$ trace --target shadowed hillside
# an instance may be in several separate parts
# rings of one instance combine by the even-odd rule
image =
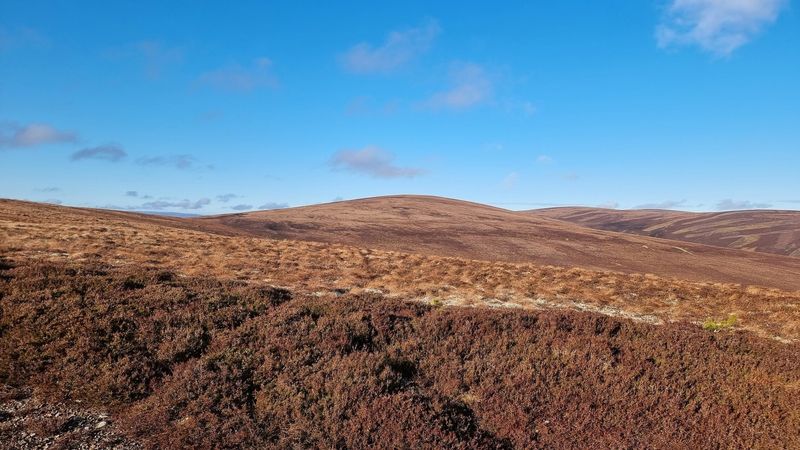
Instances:
[[[528,211],[531,215],[541,218],[553,218],[596,229],[628,233],[745,250],[791,256],[800,257],[800,211],[759,210],[712,213],[697,213],[663,210],[616,210],[596,208],[564,207]]]
[[[693,280],[745,283],[800,290],[800,271],[800,260],[782,257],[591,229],[559,220],[462,201],[426,196],[390,196],[339,202],[303,207],[191,219],[187,220],[199,226],[264,237],[338,243],[379,249],[497,261],[520,262],[655,274]]]

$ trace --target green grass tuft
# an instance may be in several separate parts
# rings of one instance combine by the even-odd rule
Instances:
[[[737,322],[737,317],[735,314],[731,314],[727,319],[721,320],[707,319],[703,324],[703,329],[711,331],[717,331],[733,327]]]

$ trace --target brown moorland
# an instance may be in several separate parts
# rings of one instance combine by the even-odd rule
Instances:
[[[592,313],[563,310],[525,311],[434,307],[368,293],[318,296],[300,295],[262,283],[181,276],[166,270],[30,262],[19,265],[5,261],[0,268],[0,380],[3,403],[29,395],[46,402],[77,403],[103,412],[104,423],[123,436],[110,443],[126,448],[569,448],[798,448],[800,440],[800,348],[740,332],[712,333],[688,324],[654,325]],[[27,417],[23,422],[7,412],[0,424],[0,441],[10,445],[38,443],[59,448],[76,448],[103,430],[97,426],[74,429],[75,417]]]
[[[424,255],[336,244],[270,239],[229,231],[224,224],[198,224],[194,221],[0,200],[0,440],[13,447],[41,445],[70,448],[96,441],[121,448],[227,447],[347,447],[356,448],[437,447],[448,448],[707,447],[792,448],[800,445],[800,292],[728,283],[695,282],[653,275]],[[709,318],[717,319],[713,327],[701,326]]]
[[[325,242],[404,252],[510,262],[520,262],[636,273],[648,273],[690,280],[748,284],[798,290],[800,286],[800,260],[792,258],[592,229],[562,221],[463,201],[427,196],[389,196],[339,202],[303,207],[189,219],[187,222],[217,229],[263,237]]]
[[[721,320],[733,315],[738,317],[737,328],[785,341],[800,339],[800,292],[732,283],[696,282],[649,274],[629,273],[496,261],[485,261],[369,249],[346,245],[270,239],[191,230],[184,220],[12,201],[0,201],[0,254],[13,262],[37,261],[64,264],[106,264],[116,267],[155,267],[185,275],[270,283],[305,293],[380,291],[392,297],[446,305],[502,307],[529,309],[569,309],[586,310],[653,323],[676,322],[701,323],[709,318]]]
[[[627,233],[744,250],[800,257],[800,211],[762,210],[721,212],[715,213],[698,213],[664,210],[617,210],[598,208],[567,207],[528,210],[531,215],[538,217],[554,218],[594,229]]]

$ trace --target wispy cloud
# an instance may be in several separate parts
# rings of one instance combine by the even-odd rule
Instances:
[[[184,154],[178,155],[142,157],[136,160],[137,164],[145,166],[170,166],[179,169],[188,169],[193,167],[197,161],[192,155]]]
[[[230,208],[231,210],[240,211],[246,211],[251,210],[253,209],[253,205],[247,204],[239,204],[235,205]]]
[[[785,0],[672,0],[666,10],[661,24],[657,27],[656,34],[658,45],[663,48],[674,46],[696,45],[704,50],[719,56],[726,56],[751,40],[766,26],[774,22],[783,8],[789,2]]]
[[[0,123],[0,148],[25,148],[48,144],[73,143],[78,142],[78,137],[74,132],[59,130],[50,125],[42,123],[33,123],[24,125],[13,123]]]
[[[716,204],[716,210],[721,211],[739,210],[756,209],[764,209],[772,207],[772,205],[768,203],[760,202],[756,202],[741,200],[724,199]]]
[[[683,206],[685,206],[687,201],[685,199],[681,200],[667,200],[662,202],[642,204],[634,207],[634,209],[671,209]]]
[[[458,63],[451,69],[450,78],[450,86],[446,89],[431,96],[423,105],[433,109],[465,110],[483,103],[491,99],[493,95],[494,87],[492,81],[483,67],[474,63]]]
[[[402,167],[396,166],[393,162],[394,156],[387,151],[374,146],[369,146],[359,150],[343,150],[336,152],[330,160],[330,164],[334,169],[351,171],[368,175],[377,178],[410,178],[418,176],[424,173],[422,169],[407,167]]]
[[[272,69],[273,63],[269,58],[263,57],[254,59],[251,64],[247,66],[243,66],[239,64],[234,64],[201,74],[198,80],[200,84],[219,89],[228,91],[241,92],[248,92],[263,88],[276,88],[279,83]]]
[[[42,188],[39,188],[35,189],[36,191],[46,193],[60,192],[62,190],[58,187],[46,187]]]
[[[263,210],[283,209],[288,207],[290,206],[286,203],[266,202],[268,203],[263,204],[258,207],[258,209]]]
[[[216,199],[221,202],[225,203],[229,202],[229,201],[239,197],[238,195],[231,193],[226,193],[228,194],[223,194],[216,196]]]
[[[129,209],[142,210],[152,210],[159,211],[168,209],[172,209],[195,210],[200,209],[210,204],[210,199],[206,198],[202,198],[194,201],[186,199],[177,201],[163,200],[158,200],[150,202],[145,202],[138,206],[132,207]]]
[[[511,172],[503,179],[501,184],[504,188],[509,190],[515,188],[519,180],[519,174],[516,172]]]
[[[364,74],[373,73],[387,73],[399,69],[429,49],[442,30],[435,20],[428,20],[417,27],[390,32],[383,43],[377,46],[364,42],[355,45],[340,57],[340,62],[345,69],[351,72]]]
[[[542,164],[548,164],[553,162],[553,158],[548,155],[543,154],[538,156],[537,155],[536,161],[537,163]]]
[[[85,148],[73,153],[70,157],[71,161],[77,161],[90,159],[107,161],[112,162],[117,162],[123,159],[127,156],[127,152],[120,146],[115,144],[109,144],[101,146]]]
[[[619,203],[614,201],[607,201],[596,206],[599,208],[612,209],[616,209],[619,207]]]

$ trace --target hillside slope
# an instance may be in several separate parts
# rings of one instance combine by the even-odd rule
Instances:
[[[378,249],[496,261],[521,262],[627,272],[650,273],[690,280],[743,283],[800,290],[800,259],[784,257],[593,229],[548,217],[511,211],[463,201],[425,196],[390,196],[339,202],[295,208],[189,219],[200,228],[209,227],[231,233],[242,233],[254,236],[344,244]]]
[[[663,210],[616,210],[597,208],[566,207],[527,211],[536,218],[553,218],[596,229],[628,233],[758,252],[800,257],[800,211],[757,210],[710,213],[697,213]]]

